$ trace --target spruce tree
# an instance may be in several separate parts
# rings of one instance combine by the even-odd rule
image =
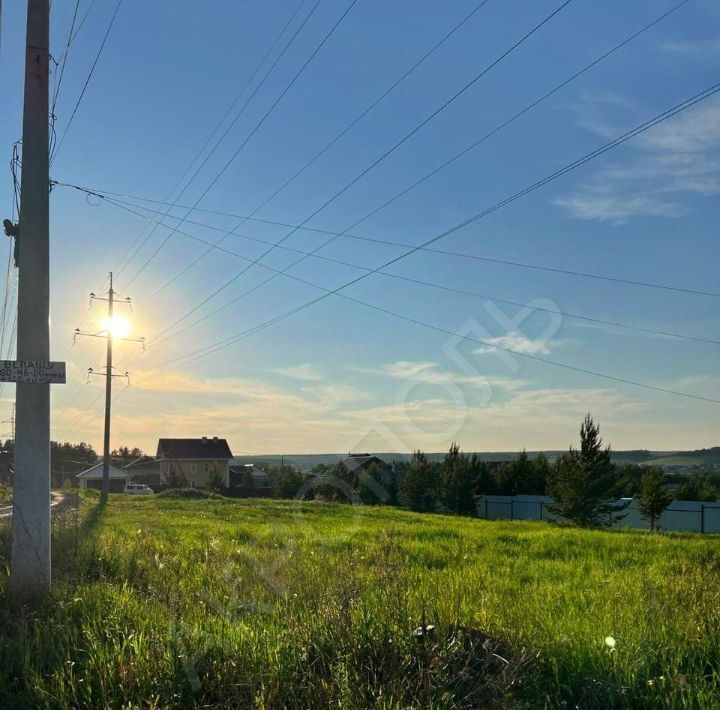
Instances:
[[[471,514],[475,512],[476,506],[474,495],[475,481],[469,459],[461,452],[457,443],[453,442],[443,464],[441,487],[441,496],[443,506],[447,512],[459,514]]]
[[[404,471],[398,494],[400,505],[411,510],[419,512],[430,512],[436,510],[438,503],[438,488],[435,473],[425,454],[418,450],[414,452],[411,461],[403,467]]]
[[[591,416],[587,414],[581,426],[580,434],[581,444],[579,450],[570,447],[569,451],[558,459],[551,473],[548,483],[549,492],[553,497],[553,502],[548,505],[550,512],[572,524],[584,527],[607,527],[621,517],[620,513],[627,505],[614,500],[621,494],[622,481],[611,461],[611,451],[609,446],[603,448],[599,425],[595,424]]]

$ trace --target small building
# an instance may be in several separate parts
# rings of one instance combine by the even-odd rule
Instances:
[[[175,486],[208,487],[218,474],[224,487],[229,487],[229,462],[233,457],[226,439],[203,437],[198,439],[186,438],[181,439],[169,438],[159,438],[156,458],[159,462],[161,483]]]
[[[136,483],[141,483],[149,485],[159,485],[161,482],[160,463],[156,458],[149,456],[142,456],[122,467],[128,475],[128,479]]]
[[[382,472],[392,468],[390,464],[376,456],[368,453],[356,453],[358,454],[349,453],[347,457],[341,461],[341,462],[350,473],[366,471],[372,467],[378,467]]]
[[[91,489],[102,490],[103,470],[103,464],[101,463],[82,472],[77,475],[78,482],[81,489]],[[109,470],[109,492],[114,493],[122,493],[129,478],[125,470],[110,465]]]
[[[269,496],[272,494],[273,486],[272,480],[266,472],[253,464],[234,464],[229,467],[230,485],[244,487],[264,496]]]

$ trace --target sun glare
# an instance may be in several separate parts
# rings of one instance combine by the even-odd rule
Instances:
[[[130,321],[125,317],[120,315],[116,315],[109,319],[103,319],[103,328],[111,333],[114,338],[123,338],[128,336],[130,332]]]

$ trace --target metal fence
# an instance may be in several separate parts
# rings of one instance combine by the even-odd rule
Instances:
[[[659,519],[659,528],[666,531],[681,531],[707,533],[720,533],[720,503],[707,503],[696,501],[673,501]],[[552,498],[545,496],[482,496],[478,501],[478,517],[492,519],[544,520],[553,521],[558,519],[548,510],[548,504],[552,502]],[[608,523],[614,528],[630,528],[649,529],[649,522],[641,516],[635,500],[623,499],[627,506],[615,519],[609,518]]]

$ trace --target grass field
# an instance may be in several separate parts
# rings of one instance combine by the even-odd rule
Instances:
[[[54,550],[56,583],[52,602],[34,614],[12,608],[7,600],[8,530],[2,538],[2,624],[0,632],[0,707],[147,708],[190,707],[305,707],[368,708],[445,707],[720,708],[720,541],[717,537],[571,530],[531,522],[496,522],[414,514],[392,509],[274,501],[112,497],[103,511],[92,498],[83,498],[78,515],[70,508],[57,530]]]

